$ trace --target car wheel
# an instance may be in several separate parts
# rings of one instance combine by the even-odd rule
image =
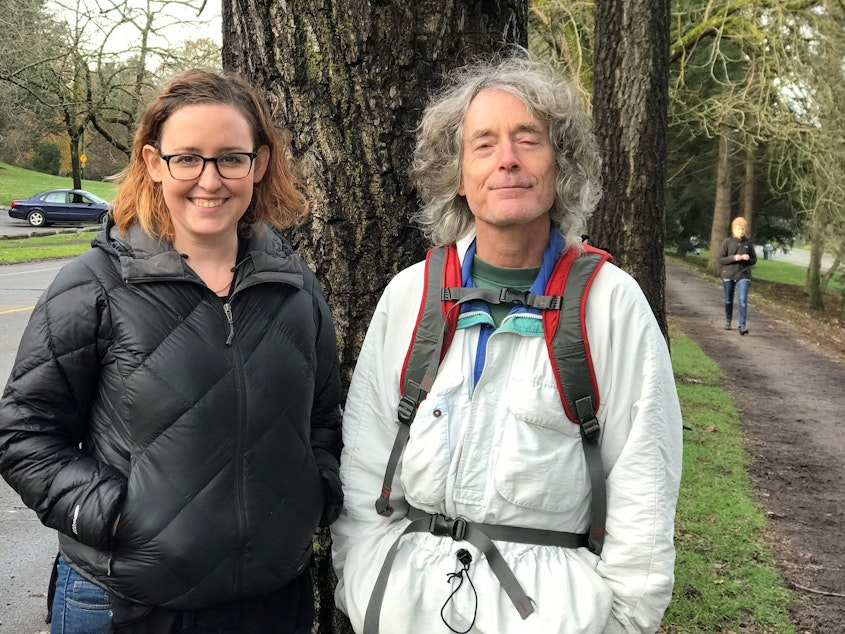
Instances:
[[[27,219],[30,225],[36,227],[42,227],[45,223],[45,217],[42,211],[37,209],[29,212],[27,216]]]
[[[104,224],[108,216],[108,212],[104,212],[99,218],[99,224]]]

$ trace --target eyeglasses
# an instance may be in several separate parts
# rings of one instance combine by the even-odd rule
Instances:
[[[215,157],[205,157],[195,154],[178,154],[164,155],[159,151],[159,157],[166,162],[170,175],[177,180],[193,180],[199,178],[208,162],[213,162],[221,178],[234,179],[243,179],[250,173],[254,160],[257,156],[257,152],[235,152],[225,153]]]

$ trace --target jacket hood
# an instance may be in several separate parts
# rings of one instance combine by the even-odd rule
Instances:
[[[102,249],[118,260],[122,278],[126,281],[143,281],[185,279],[200,280],[169,241],[156,238],[148,234],[137,224],[130,225],[127,235],[122,234],[109,216],[106,224],[92,241],[92,247]],[[268,226],[262,225],[255,228],[254,232],[246,239],[246,246],[239,258],[235,268],[240,270],[240,278],[249,277],[252,283],[272,281],[287,283],[299,289],[303,287],[302,263],[287,240]]]

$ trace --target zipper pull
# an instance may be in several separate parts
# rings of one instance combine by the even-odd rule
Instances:
[[[226,341],[227,346],[231,345],[234,335],[234,321],[231,306],[227,301],[223,306],[229,327],[229,334]]]

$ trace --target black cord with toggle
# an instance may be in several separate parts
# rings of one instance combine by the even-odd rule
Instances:
[[[455,573],[448,573],[447,580],[450,584],[456,577],[460,580],[449,596],[441,609],[441,618],[447,627],[456,634],[467,634],[473,627],[476,619],[478,606],[477,593],[469,573],[469,567],[472,561],[472,556],[467,550],[462,548],[456,552],[456,556],[463,568]],[[444,612],[448,604],[462,586],[465,574],[473,592],[475,605],[472,620],[468,628],[462,631],[454,628],[447,622]]]

